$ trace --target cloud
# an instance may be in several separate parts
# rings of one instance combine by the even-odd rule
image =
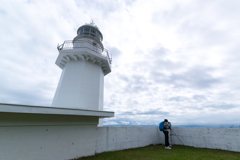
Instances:
[[[179,96],[175,96],[177,97],[172,97],[167,100],[172,101],[183,101],[188,100],[190,99],[185,97]]]
[[[151,110],[142,111],[138,110],[134,110],[130,112],[122,112],[121,115],[169,115],[170,113],[169,112],[161,111],[161,109],[149,109]]]
[[[56,48],[57,44],[75,38],[77,28],[93,19],[104,36],[103,44],[113,57],[112,72],[104,77],[104,110],[115,112],[115,118],[104,119],[104,123],[115,125],[146,125],[157,124],[165,118],[171,119],[172,122],[180,124],[197,123],[222,123],[226,120],[238,122],[240,85],[239,64],[240,57],[239,52],[240,35],[239,2],[235,1],[228,2],[224,1],[154,1],[150,3],[146,1],[76,1],[72,0],[57,2],[44,0],[23,2],[0,1],[0,40],[1,44],[0,67],[1,82],[0,87],[0,102],[40,105],[50,106],[62,71],[54,63],[59,53]]]
[[[114,47],[107,47],[109,52],[109,54],[110,52],[113,57],[113,59],[114,59],[121,55],[122,54],[120,50],[118,48]]]
[[[112,121],[106,121],[104,118],[104,125],[119,125],[119,123]]]
[[[152,71],[151,74],[152,78],[156,81],[154,82],[162,83],[160,82],[173,85],[176,87],[188,87],[192,88],[192,87],[200,89],[209,88],[215,84],[219,83],[221,82],[221,78],[217,78],[213,77],[210,73],[213,69],[208,67],[197,66],[181,73],[174,73],[170,75],[167,75],[163,73],[156,71]]]
[[[224,104],[213,104],[205,105],[204,108],[208,108],[221,110],[222,109],[226,110],[231,109],[238,107],[239,107],[239,105],[231,104],[226,104],[222,103]]]
[[[126,125],[128,125],[130,123],[126,121],[121,121],[120,120],[121,124]]]
[[[195,100],[202,101],[200,100],[205,100],[207,98],[205,96],[201,95],[194,95],[191,97]]]

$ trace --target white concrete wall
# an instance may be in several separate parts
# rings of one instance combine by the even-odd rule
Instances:
[[[153,144],[164,144],[164,137],[163,133],[159,131],[157,127],[96,127],[98,122],[98,118],[90,117],[69,116],[53,115],[22,114],[4,113],[0,113],[0,159],[9,160],[15,159],[22,160],[63,160],[86,156],[94,155],[96,153],[142,147]],[[240,129],[208,128],[173,128],[173,130],[184,145],[202,148],[207,148],[227,150],[240,152]],[[172,136],[173,145],[182,145],[176,136]]]
[[[52,106],[56,107],[73,108],[85,109],[94,110],[98,110],[103,108],[103,102],[102,104],[103,95],[104,75],[101,66],[92,63],[88,61],[84,61],[80,59],[81,60],[75,61],[69,61],[64,68],[53,100]]]
[[[65,160],[74,158],[78,157],[94,155],[96,146],[97,136],[97,128],[98,118],[94,117],[88,117],[70,116],[52,115],[16,114],[0,113],[0,159],[3,160]]]
[[[100,86],[99,93],[100,97],[99,95],[99,106],[98,110],[103,111],[103,107],[104,101],[103,103],[104,95],[104,74],[100,74],[100,79],[99,84],[100,82],[99,86]],[[103,119],[101,118],[99,118],[99,122],[98,127],[102,127],[103,125]]]
[[[173,130],[174,134],[175,132],[177,136],[172,135],[172,143],[182,145],[183,142],[183,144],[187,146],[191,146],[199,148],[203,148],[218,149],[224,150],[235,151],[240,152],[240,128],[194,128],[180,127],[177,127],[173,128]],[[179,137],[180,141],[178,139]]]
[[[96,153],[99,153],[109,151],[123,150],[126,149],[142,147],[152,144],[157,144],[162,143],[160,139],[163,139],[163,135],[159,134],[158,128],[156,127],[99,127],[98,130],[98,135],[96,149]]]
[[[133,148],[143,147],[152,144],[165,144],[164,136],[163,132],[159,132],[158,127],[99,127],[98,130],[98,136],[97,140],[96,153],[99,153],[107,151],[113,151],[126,149]],[[182,145],[181,140],[185,146],[190,146],[201,148],[220,149],[224,150],[235,151],[240,152],[240,128],[231,129],[223,128],[196,128],[174,127],[173,132],[178,136],[172,135],[172,145]],[[178,137],[180,140],[179,142]]]

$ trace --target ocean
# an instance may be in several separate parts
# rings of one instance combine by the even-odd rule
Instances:
[[[234,125],[230,124],[220,125],[222,124],[216,125],[217,124],[211,125],[200,125],[196,124],[198,125],[172,125],[172,127],[188,127],[203,128],[240,128],[240,125]],[[158,127],[158,125],[103,125],[103,127]]]

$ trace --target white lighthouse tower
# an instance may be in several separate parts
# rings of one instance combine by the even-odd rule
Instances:
[[[62,69],[62,73],[59,82],[52,104],[53,107],[72,108],[92,110],[103,110],[104,76],[111,72],[111,59],[108,54],[102,43],[103,38],[102,34],[97,26],[92,22],[82,26],[78,28],[77,32],[77,36],[72,40],[66,41],[61,45],[58,46],[59,53],[58,57],[56,61],[56,65]]]

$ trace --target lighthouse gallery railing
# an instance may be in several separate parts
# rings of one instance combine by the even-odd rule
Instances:
[[[110,65],[111,65],[112,59],[109,55],[108,52],[108,50],[103,48],[98,44],[94,42],[86,40],[79,40],[74,42],[71,40],[66,40],[68,41],[64,41],[64,43],[60,45],[57,46],[58,51],[60,52],[62,50],[67,50],[77,48],[86,48],[91,50],[97,53],[102,55],[102,56],[106,57]]]

